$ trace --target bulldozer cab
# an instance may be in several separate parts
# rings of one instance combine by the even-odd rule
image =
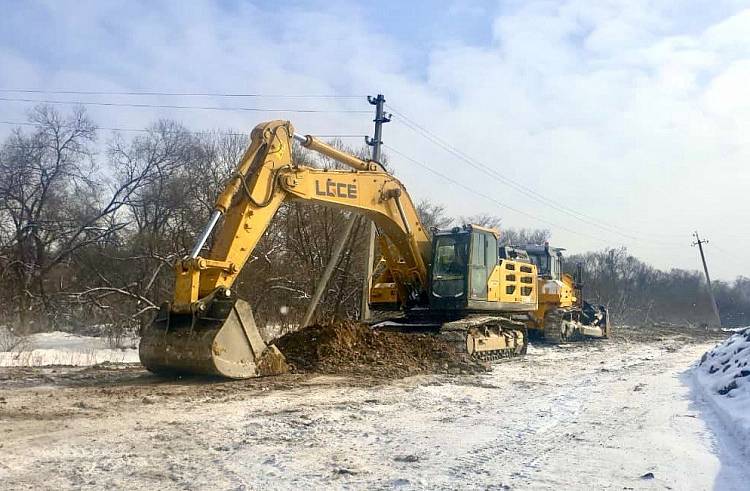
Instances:
[[[448,310],[465,308],[470,301],[486,301],[488,296],[488,279],[498,262],[498,245],[496,232],[478,226],[466,225],[445,231],[435,231],[433,238],[433,256],[430,271],[430,307],[444,310]]]
[[[527,245],[523,247],[532,263],[536,265],[539,276],[546,279],[556,280],[560,280],[562,276],[562,248],[551,248],[548,243],[541,245]]]

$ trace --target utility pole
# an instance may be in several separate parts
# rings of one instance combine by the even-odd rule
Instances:
[[[339,261],[345,245],[350,235],[357,215],[351,214],[343,232],[338,238],[331,256],[316,286],[315,291],[307,308],[300,327],[305,327],[312,321],[316,310],[334,270]],[[375,97],[368,96],[368,102],[376,107],[374,138],[365,137],[366,144],[373,147],[371,160],[380,163],[381,157],[382,135],[382,124],[389,122],[391,116],[384,113],[385,98],[381,93]],[[364,321],[369,318],[369,293],[373,267],[374,255],[374,247],[376,235],[376,226],[371,221],[370,225],[368,247],[368,255],[363,286],[360,319]]]
[[[391,114],[386,115],[384,112],[384,105],[386,101],[384,95],[378,93],[377,97],[367,96],[368,102],[376,107],[375,124],[373,138],[365,137],[366,144],[372,147],[372,160],[381,164],[382,132],[382,126],[383,124],[391,121]]]
[[[373,138],[365,137],[366,144],[372,147],[372,160],[381,164],[382,152],[382,124],[390,122],[391,114],[386,115],[384,111],[384,105],[386,101],[384,95],[379,94],[375,97],[367,96],[368,103],[375,106],[376,111],[374,120],[375,125]],[[369,301],[369,295],[372,278],[375,246],[375,240],[377,232],[375,224],[371,220],[368,241],[368,248],[363,285],[360,314],[360,320],[366,321],[370,318]]]
[[[693,235],[697,241],[692,244],[692,246],[698,246],[702,262],[707,283],[708,292],[710,297],[713,312],[719,327],[721,327],[721,321],[717,304],[713,292],[710,278],[704,253],[703,248],[703,244],[707,244],[709,241],[700,239],[697,231],[695,231]]]

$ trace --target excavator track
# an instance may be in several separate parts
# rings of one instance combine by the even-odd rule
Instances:
[[[525,355],[528,348],[528,337],[526,326],[521,322],[502,317],[484,316],[476,316],[445,323],[441,326],[439,335],[453,346],[457,352],[464,352],[477,359],[489,362],[495,362]]]
[[[476,359],[488,362],[496,362],[525,355],[528,348],[528,332],[524,323],[503,317],[487,316],[474,316],[440,324],[432,323],[400,323],[389,321],[373,325],[373,328],[406,333],[430,333],[441,338],[453,347],[456,352],[468,354]]]

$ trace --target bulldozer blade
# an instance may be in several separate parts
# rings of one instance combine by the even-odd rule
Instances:
[[[167,305],[163,308],[153,323],[143,330],[139,347],[140,362],[150,371],[158,374],[187,374],[210,375],[238,379],[281,374],[289,371],[282,353],[273,345],[267,346],[256,327],[251,307],[244,300],[234,299],[208,309],[209,315],[199,316],[192,314],[177,314],[170,312]]]

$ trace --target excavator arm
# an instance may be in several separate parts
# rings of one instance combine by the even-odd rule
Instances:
[[[290,122],[272,121],[257,125],[252,132],[250,145],[217,201],[209,222],[197,241],[190,255],[176,264],[176,278],[173,302],[163,306],[156,320],[143,333],[140,348],[141,363],[154,372],[179,371],[203,373],[242,378],[280,370],[284,359],[275,348],[266,346],[255,325],[249,305],[237,298],[231,288],[281,205],[288,201],[302,201],[329,206],[368,216],[377,227],[382,254],[403,304],[412,305],[426,302],[427,265],[431,256],[431,243],[405,187],[376,162],[362,160],[323,143],[313,137],[296,134]],[[313,168],[295,164],[292,158],[292,140],[297,141],[304,147],[318,152],[348,166],[351,170]],[[213,245],[204,255],[204,247],[216,227]]]
[[[268,227],[279,207],[286,201],[301,201],[320,204],[365,215],[374,221],[386,247],[383,253],[395,282],[403,289],[402,298],[415,300],[426,288],[427,266],[431,252],[430,240],[423,228],[413,204],[403,185],[374,162],[368,162],[342,152],[309,136],[295,135],[290,122],[273,121],[256,126],[252,134],[252,142],[227,186],[218,199],[210,222],[190,256],[177,264],[174,309],[183,310],[220,287],[230,288]],[[321,169],[295,165],[291,157],[291,142],[295,137],[302,145],[350,166],[354,170]],[[225,219],[206,258],[200,255],[206,240],[221,216]]]

